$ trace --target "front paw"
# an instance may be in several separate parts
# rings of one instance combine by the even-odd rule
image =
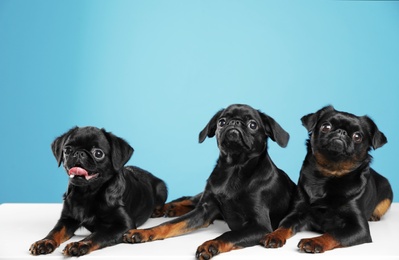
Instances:
[[[309,239],[301,239],[299,243],[298,242],[298,247],[301,252],[312,253],[322,253],[326,250],[324,250],[324,245],[319,242],[318,240],[311,238]]]
[[[275,231],[264,236],[264,238],[260,240],[260,244],[266,248],[278,248],[283,246],[286,242],[286,240],[292,236],[292,229],[288,228],[279,228],[275,230]]]
[[[322,253],[329,250],[336,248],[342,247],[342,246],[339,241],[330,235],[326,233],[318,237],[303,239],[301,239],[298,245],[298,247],[301,252],[312,253]]]
[[[44,240],[40,240],[32,244],[29,250],[32,255],[48,254],[51,253],[58,247],[55,241],[50,239],[42,239]]]
[[[193,210],[195,207],[195,205],[189,200],[185,201],[173,203],[170,203],[166,205],[164,215],[167,217],[176,217],[184,215],[189,212]]]
[[[123,235],[123,241],[126,243],[141,243],[148,242],[154,240],[155,235],[153,231],[149,230],[141,230],[131,229]]]
[[[219,246],[218,241],[214,241],[212,240],[204,243],[200,246],[198,248],[196,252],[196,258],[202,260],[207,260],[218,254],[219,254]]]
[[[225,242],[218,240],[211,240],[204,243],[200,246],[198,248],[196,252],[196,258],[202,260],[207,260],[211,258],[216,255],[220,254],[221,253],[230,251],[234,249],[238,249],[239,247],[231,243]]]
[[[82,241],[78,242],[74,242],[67,245],[66,246],[63,251],[63,254],[66,256],[82,256],[87,254],[96,249],[95,246],[93,246],[92,242],[88,241]]]
[[[266,248],[278,248],[283,246],[286,242],[286,240],[279,237],[275,234],[267,234],[260,242],[260,244]]]

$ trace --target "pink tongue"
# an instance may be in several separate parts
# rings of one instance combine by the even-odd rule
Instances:
[[[68,173],[70,175],[84,176],[88,176],[88,172],[84,169],[79,167],[74,167],[70,169]]]

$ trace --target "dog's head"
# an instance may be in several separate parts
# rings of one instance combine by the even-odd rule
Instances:
[[[271,117],[247,105],[238,104],[234,104],[217,112],[211,119],[204,129],[199,133],[199,142],[202,143],[206,137],[212,137],[216,135],[218,146],[222,155],[231,154],[229,155],[240,154],[245,154],[251,157],[261,154],[267,147],[267,138],[269,137],[283,148],[287,145],[289,138],[289,134]]]
[[[75,186],[98,185],[108,180],[121,169],[130,158],[133,152],[133,148],[125,141],[109,132],[95,127],[75,127],[54,140],[51,146],[53,153],[57,160],[59,165],[63,164],[66,171],[70,178],[70,183]]]
[[[309,131],[310,137],[308,144],[320,168],[326,174],[340,176],[352,171],[365,162],[369,163],[370,159],[369,152],[371,148],[376,149],[388,142],[384,134],[380,132],[375,123],[367,116],[357,116],[349,113],[337,111],[331,106],[327,106],[314,113],[304,116],[301,120],[306,129]]]

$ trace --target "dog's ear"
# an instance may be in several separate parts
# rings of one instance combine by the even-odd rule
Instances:
[[[368,126],[369,131],[369,135],[371,139],[370,142],[374,150],[381,147],[388,142],[386,136],[379,130],[377,126],[372,119],[367,116],[363,116],[362,119],[365,120]]]
[[[118,171],[128,162],[132,155],[134,151],[134,149],[123,139],[119,137],[118,137],[111,133],[106,131],[105,129],[101,129],[110,144],[111,148],[111,157],[113,166],[116,171]]]
[[[207,137],[211,138],[211,137],[215,136],[215,134],[217,126],[217,122],[221,114],[223,113],[224,109],[222,109],[216,113],[202,131],[200,132],[199,137],[199,143],[202,143],[205,139]]]
[[[286,147],[288,143],[289,139],[289,134],[271,117],[259,111],[258,112],[262,121],[266,134],[281,147]]]
[[[53,153],[57,161],[58,165],[59,168],[62,162],[63,164],[63,147],[65,143],[65,142],[71,134],[75,132],[78,128],[79,127],[75,127],[69,130],[69,131],[58,137],[52,142],[51,147]]]
[[[301,121],[303,125],[308,131],[309,132],[313,132],[314,129],[316,125],[319,120],[326,112],[330,112],[335,110],[333,106],[329,105],[330,106],[326,106],[314,113],[309,114],[302,117],[301,120]]]

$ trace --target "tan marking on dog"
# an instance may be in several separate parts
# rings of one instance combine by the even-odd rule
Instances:
[[[317,163],[317,167],[320,172],[325,176],[331,176],[340,177],[345,175],[356,169],[356,168],[361,164],[353,160],[348,160],[340,162],[332,162],[320,153],[316,151],[314,154],[314,157]]]
[[[275,231],[264,236],[264,238],[260,240],[261,245],[262,245],[268,248],[270,247],[275,248],[283,246],[286,242],[286,240],[290,238],[294,235],[293,232],[292,228],[284,228],[280,227],[275,230]],[[273,243],[273,247],[272,245],[271,243]]]
[[[57,247],[58,246],[62,243],[69,239],[71,237],[67,236],[66,231],[66,227],[62,227],[61,230],[56,232],[51,235],[53,240],[57,243]]]
[[[164,211],[166,216],[171,217],[180,216],[185,214],[191,211],[195,208],[195,205],[192,200],[188,199],[187,200],[183,200],[178,202],[174,202],[165,204],[164,208],[165,210]]]
[[[190,228],[188,225],[188,221],[184,221],[176,223],[168,223],[164,224],[148,229],[130,230],[126,233],[127,237],[133,237],[137,234],[141,238],[141,242],[145,242],[157,240],[162,240],[164,239],[181,235],[203,227],[209,226],[210,223],[205,223],[202,227]]]
[[[162,225],[155,228],[153,228],[153,232],[156,239],[162,239],[176,236],[180,235],[189,231],[188,229],[187,231],[187,222],[183,221],[184,222],[178,222],[178,223]]]
[[[302,251],[308,252],[311,253],[322,253],[329,250],[336,248],[342,247],[341,243],[334,238],[333,238],[330,234],[326,233],[318,237],[311,238],[305,239],[301,239],[298,245],[298,248]],[[316,250],[317,247],[317,252]]]
[[[197,249],[198,259],[202,260],[203,259],[209,259],[221,253],[227,252],[238,249],[241,249],[242,247],[236,245],[230,242],[221,241],[216,239],[214,240],[210,240],[205,242],[200,246]]]
[[[389,209],[392,202],[391,200],[387,199],[385,199],[378,204],[374,210],[374,211],[370,219],[370,221],[379,221],[381,218],[388,210]]]

